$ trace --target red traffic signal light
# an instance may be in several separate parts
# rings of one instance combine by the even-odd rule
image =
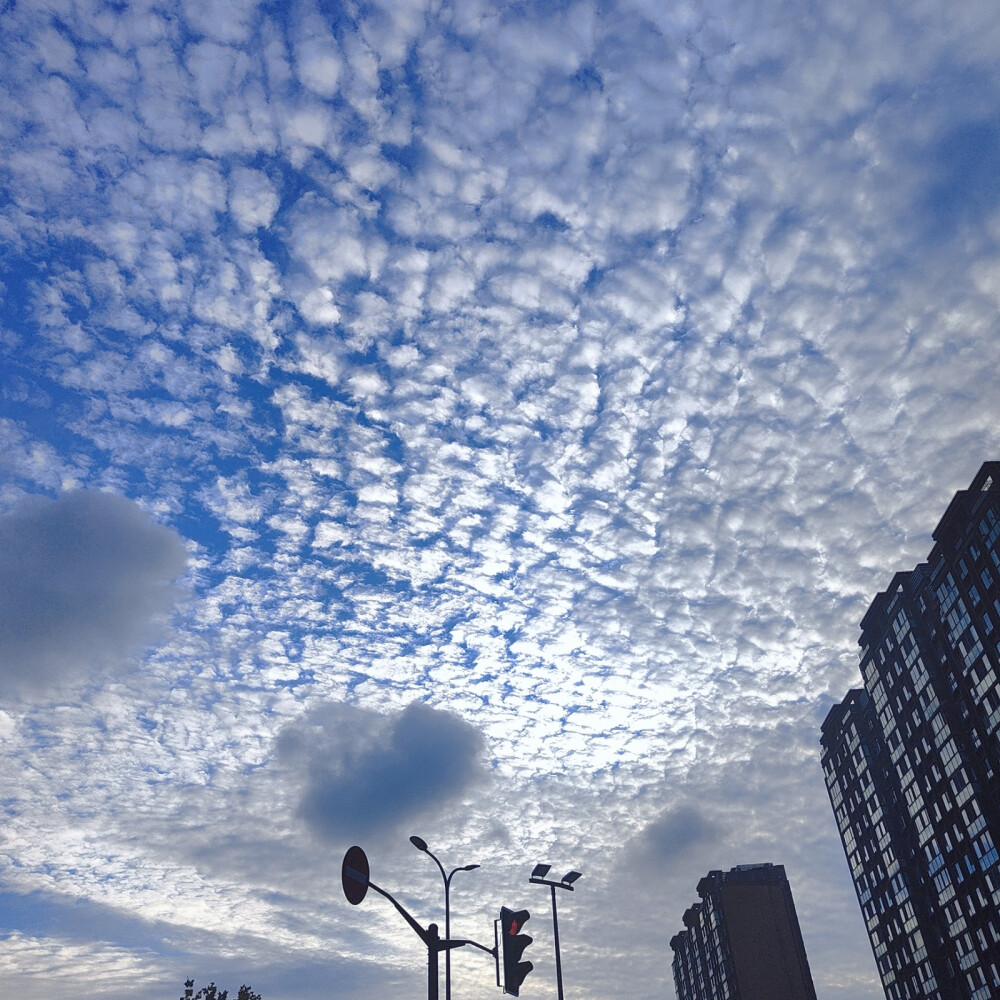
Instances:
[[[500,911],[501,933],[501,948],[504,973],[503,993],[518,997],[520,985],[533,967],[531,961],[520,961],[523,953],[533,939],[529,936],[520,932],[530,915],[528,910],[515,911],[503,906]]]

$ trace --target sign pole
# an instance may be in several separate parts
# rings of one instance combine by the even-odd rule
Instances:
[[[439,971],[438,967],[439,937],[437,924],[431,923],[428,927],[427,941],[428,953],[428,1000],[438,1000],[439,990]]]

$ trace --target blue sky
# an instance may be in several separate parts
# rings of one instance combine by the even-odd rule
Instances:
[[[339,861],[352,842],[368,848],[375,878],[425,921],[441,919],[441,880],[406,838],[419,833],[448,865],[482,864],[453,882],[455,931],[487,942],[500,905],[533,909],[532,997],[555,996],[546,897],[525,882],[538,860],[586,873],[560,913],[566,982],[577,998],[670,996],[668,943],[706,870],[769,860],[787,867],[819,996],[827,1000],[873,1000],[881,991],[818,768],[819,722],[858,678],[857,625],[875,591],[925,556],[946,503],[1000,447],[1000,26],[989,3],[617,3],[118,3],[35,0],[3,7],[0,121],[0,437],[0,974],[26,1000],[180,995],[184,978],[253,985],[267,1000],[411,996],[425,981],[419,941],[381,899],[350,908],[339,893]],[[454,955],[455,999],[494,996],[492,965],[481,954]]]

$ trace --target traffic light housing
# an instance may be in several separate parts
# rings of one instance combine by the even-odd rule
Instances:
[[[504,973],[503,993],[518,997],[521,984],[533,967],[531,961],[520,961],[523,953],[533,939],[520,931],[531,916],[527,910],[515,911],[503,906],[500,912],[502,961]]]

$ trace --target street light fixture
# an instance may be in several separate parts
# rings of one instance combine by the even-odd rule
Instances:
[[[497,960],[498,949],[495,945],[492,949],[478,942],[468,939],[440,939],[437,924],[431,923],[425,929],[413,917],[389,892],[371,881],[368,858],[363,849],[356,845],[348,850],[343,860],[341,874],[342,887],[347,901],[352,905],[359,905],[365,898],[370,889],[388,899],[425,944],[428,952],[428,1000],[438,1000],[438,953],[444,950],[447,956],[452,948],[470,945],[491,955]]]
[[[428,952],[428,1000],[438,1000],[438,952],[461,945],[468,942],[454,942],[440,939],[437,924],[430,924],[423,928],[392,894],[371,881],[369,861],[363,849],[357,845],[350,848],[343,859],[341,877],[343,891],[350,905],[359,905],[371,889],[388,899],[425,944]]]
[[[419,850],[432,858],[440,870],[444,883],[445,909],[445,939],[450,941],[450,882],[455,873],[459,871],[471,871],[479,868],[480,864],[473,864],[455,867],[447,875],[439,859],[430,851],[426,842],[421,837],[413,835],[409,838],[411,843]],[[450,950],[445,952],[446,978],[446,1000],[451,1000]]]
[[[535,865],[529,878],[529,883],[548,885],[551,889],[554,937],[558,998],[563,1000],[563,990],[560,953],[555,889],[559,888],[574,891],[574,884],[583,874],[574,870],[569,871],[558,881],[550,880],[545,877],[552,868],[549,864],[540,863]]]

